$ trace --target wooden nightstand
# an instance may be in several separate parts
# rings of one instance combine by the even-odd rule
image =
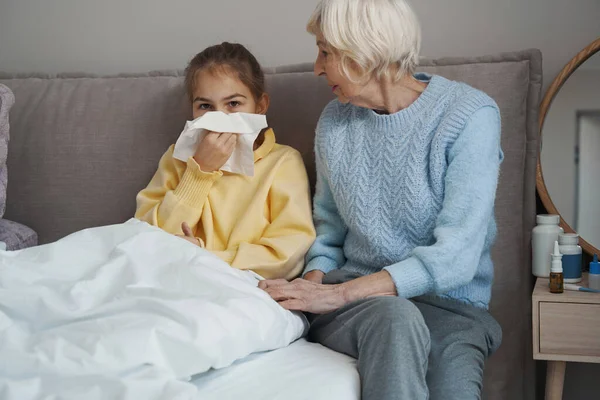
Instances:
[[[572,291],[566,291],[561,294],[553,294],[549,292],[549,280],[545,278],[538,278],[532,295],[533,319],[533,358],[537,360],[548,360],[545,400],[560,400],[562,396],[566,362],[600,363],[600,293],[591,293]],[[587,275],[583,274],[583,281],[578,285],[587,286]]]

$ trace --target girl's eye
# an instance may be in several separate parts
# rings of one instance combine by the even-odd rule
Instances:
[[[324,57],[327,57],[328,56],[328,52],[324,51],[321,52]]]
[[[241,105],[242,104],[238,101],[231,101],[230,103],[229,101],[229,106],[233,108],[235,108]]]
[[[201,110],[209,110],[211,108],[210,104],[204,103],[205,104],[200,104],[198,108]]]

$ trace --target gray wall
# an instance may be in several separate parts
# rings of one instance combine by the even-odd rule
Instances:
[[[208,45],[225,40],[244,42],[266,67],[313,60],[316,50],[313,39],[304,32],[304,24],[318,0],[241,0],[235,1],[175,0],[0,0],[0,70],[8,72],[88,72],[104,74],[183,68],[190,57]],[[600,35],[600,0],[414,0],[414,5],[423,25],[423,56],[461,56],[478,55],[536,47],[544,53],[545,88],[566,62],[583,47]],[[585,390],[592,388],[596,381],[592,374],[600,375],[593,367],[576,365],[577,373],[569,366],[564,398],[568,400],[581,398]]]
[[[163,69],[182,68],[192,55],[208,45],[224,40],[240,41],[249,46],[265,66],[270,66],[312,60],[315,54],[314,42],[304,31],[304,24],[318,0],[240,0],[236,1],[186,0],[0,0],[0,70],[8,71],[119,73]],[[565,63],[581,48],[600,35],[600,0],[413,0],[414,6],[423,24],[423,54],[429,56],[469,56],[534,47],[543,50],[547,85]]]

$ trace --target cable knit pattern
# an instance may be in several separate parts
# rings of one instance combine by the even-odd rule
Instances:
[[[411,106],[392,115],[379,115],[371,110],[333,101],[325,109],[318,124],[315,145],[317,168],[317,187],[314,203],[314,217],[317,229],[317,239],[308,254],[306,272],[317,269],[326,273],[338,267],[367,275],[385,269],[391,274],[399,295],[408,298],[425,294],[433,294],[468,302],[479,307],[487,308],[490,299],[493,270],[490,252],[496,232],[493,210],[499,167],[503,157],[500,147],[500,114],[494,101],[484,93],[461,83],[450,81],[442,77],[417,74],[417,79],[429,82],[427,88]]]

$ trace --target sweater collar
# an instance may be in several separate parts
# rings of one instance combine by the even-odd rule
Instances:
[[[400,127],[411,123],[422,113],[434,106],[435,102],[446,92],[448,80],[434,74],[433,76],[423,73],[418,73],[413,76],[418,80],[424,82],[428,82],[427,86],[417,99],[408,107],[393,114],[379,114],[372,110],[364,108],[364,114],[366,114],[366,119],[378,129],[384,129]]]
[[[268,155],[272,150],[276,144],[276,140],[274,132],[272,128],[268,128],[264,133],[264,140],[260,147],[254,151],[254,162],[256,162]]]

